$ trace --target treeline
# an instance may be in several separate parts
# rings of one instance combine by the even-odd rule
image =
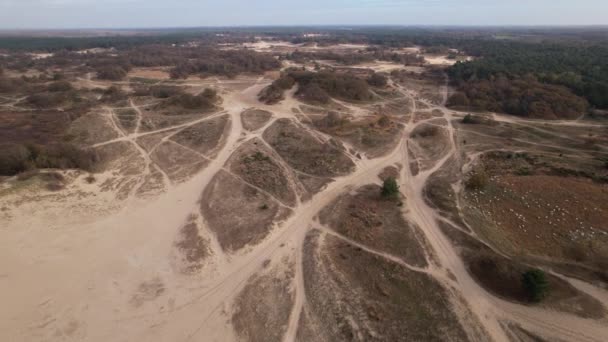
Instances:
[[[8,37],[0,37],[0,49],[4,49],[12,51],[38,51],[53,52],[65,50],[68,51],[75,51],[96,48],[110,48],[125,49],[150,44],[179,44],[195,39],[199,41],[206,38],[206,40],[212,41],[212,36],[208,36],[186,32],[177,32],[164,34],[160,33],[144,35],[121,35],[94,37]]]
[[[53,168],[56,169],[79,169],[91,171],[99,159],[98,155],[93,150],[83,149],[69,143],[61,143],[49,145],[41,145],[30,143],[25,144],[19,143],[6,143],[0,145],[0,175],[5,176],[12,176],[29,170]]]
[[[418,55],[414,53],[410,53],[396,52],[390,49],[386,49],[378,46],[374,46],[355,53],[339,53],[331,51],[308,52],[296,51],[285,56],[286,59],[301,63],[318,60],[331,60],[343,65],[355,65],[378,60],[392,62],[409,66],[412,65],[420,65],[424,64],[424,57]]]
[[[214,46],[177,46],[157,44],[153,44],[120,50],[109,50],[92,53],[80,53],[64,50],[55,52],[51,57],[39,58],[25,54],[16,54],[0,57],[0,66],[10,69],[23,71],[29,69],[46,70],[58,68],[62,69],[71,68],[83,72],[95,72],[98,78],[115,81],[123,79],[133,67],[172,67],[170,73],[173,78],[186,78],[191,75],[216,75],[232,77],[242,73],[259,73],[271,70],[278,69],[281,65],[279,61],[271,55],[248,50],[221,50]]]
[[[565,87],[542,83],[531,76],[512,79],[502,76],[488,80],[473,80],[463,83],[459,87],[459,92],[455,93],[448,101],[449,106],[456,108],[470,109],[506,113],[525,117],[549,119],[574,119],[585,113],[588,105],[586,100],[575,95]]]
[[[309,52],[295,51],[294,52],[286,55],[286,59],[301,63],[318,60],[331,60],[343,65],[354,65],[374,61],[374,57],[370,54],[356,53],[338,53],[330,51]]]
[[[514,89],[524,89],[538,93],[557,91],[560,96],[566,97],[565,103],[575,104],[568,111],[581,110],[580,102],[575,96],[583,97],[593,107],[604,109],[608,108],[608,46],[604,45],[531,43],[490,41],[470,42],[465,46],[467,53],[479,57],[472,61],[458,63],[447,70],[453,85],[469,96],[471,101],[483,97],[495,97],[484,85],[488,82],[493,84],[500,79],[500,84],[504,89],[503,96],[507,96],[506,100],[519,101],[524,103],[517,112],[521,115],[532,115],[535,113],[524,111],[528,107],[523,100],[519,91],[515,91],[512,95],[504,83],[510,83]],[[491,110],[494,105],[490,103],[490,107],[480,108]],[[553,106],[548,101],[542,107]],[[547,85],[562,86],[563,88],[545,86]],[[554,100],[556,96],[549,96],[550,101]],[[523,82],[529,82],[527,86],[523,86]],[[561,111],[560,104],[557,109]],[[547,98],[544,94],[541,98]]]
[[[203,54],[199,55],[195,58],[182,59],[170,72],[171,77],[175,79],[186,78],[190,75],[196,74],[204,76],[207,75],[219,75],[233,77],[241,73],[259,73],[280,68],[281,64],[277,59],[270,55],[247,50],[235,50],[225,51],[214,49],[206,49]]]

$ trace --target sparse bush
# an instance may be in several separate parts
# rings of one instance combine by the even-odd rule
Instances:
[[[479,123],[479,119],[477,117],[470,114],[468,114],[462,119],[462,123],[465,124],[477,124]]]
[[[66,81],[58,81],[50,84],[49,84],[47,88],[49,92],[63,92],[72,90],[73,88],[70,82]]]
[[[345,121],[339,113],[335,111],[330,111],[326,116],[321,122],[322,126],[329,128],[336,127],[342,125]]]
[[[515,171],[516,176],[517,175],[522,176],[527,176],[532,174],[532,171],[530,167],[524,166],[519,168]]]
[[[549,290],[549,286],[548,281],[546,275],[542,270],[537,269],[533,269],[526,272],[522,275],[522,284],[528,295],[531,302],[539,302],[543,300],[547,295]]]
[[[484,170],[480,168],[472,172],[470,176],[465,183],[466,188],[472,190],[479,190],[483,189],[488,185],[489,179],[488,175],[487,174]]]
[[[65,178],[61,173],[57,172],[45,172],[43,173],[39,173],[42,180],[51,182],[52,181],[57,182],[61,182],[65,181]]]
[[[258,99],[262,102],[269,105],[276,104],[284,99],[284,90],[271,84],[263,89],[258,95]]]
[[[261,205],[260,208],[262,210],[268,210],[269,208],[269,206],[265,203]]]
[[[63,143],[48,146],[37,145],[7,144],[0,146],[0,175],[12,176],[28,170],[42,169],[46,168],[53,169],[73,169],[91,170],[98,159],[97,154],[91,150],[85,150],[68,143]],[[32,175],[24,175],[25,179]]]
[[[127,95],[120,87],[113,85],[103,91],[102,97],[102,101],[109,102],[114,102],[124,100],[127,98]]]
[[[31,154],[27,147],[23,145],[10,143],[12,144],[6,144],[0,145],[0,175],[14,175],[24,171],[28,168],[28,161],[30,160]]]
[[[374,73],[367,81],[371,86],[378,87],[385,87],[388,83],[388,79],[385,75],[377,73]]]
[[[203,94],[199,95],[195,95],[184,93],[173,96],[167,100],[166,104],[171,105],[179,106],[186,109],[191,109],[193,110],[198,109],[202,109],[204,110],[213,108],[216,97],[211,98],[207,97]],[[206,95],[209,96],[209,93]]]
[[[154,97],[157,98],[168,98],[182,93],[182,89],[179,88],[179,87],[163,85],[158,85],[160,86],[153,86],[149,88],[149,94]]]
[[[104,66],[97,69],[97,76],[99,79],[106,80],[116,81],[121,80],[125,78],[127,74],[127,71],[123,68],[119,66]]]
[[[364,80],[354,75],[350,74],[322,71],[317,73],[306,71],[291,69],[288,74],[290,77],[294,78],[300,87],[298,94],[304,98],[310,98],[315,99],[320,102],[325,101],[325,97],[331,96],[347,100],[362,101],[371,100],[373,96],[369,89],[369,84]]]
[[[85,180],[88,184],[92,184],[95,183],[96,179],[94,175],[88,175],[85,179]]]
[[[27,97],[25,100],[29,105],[38,108],[50,108],[57,107],[65,101],[66,97],[56,94],[48,93],[36,93],[38,94],[33,94]]]
[[[284,75],[278,79],[273,82],[273,84],[281,89],[287,90],[292,88],[295,84],[295,80],[292,77]]]
[[[384,180],[383,185],[381,190],[381,194],[384,198],[391,199],[395,199],[398,197],[399,193],[399,186],[395,178],[391,177],[389,177]]]
[[[391,121],[389,117],[385,115],[382,115],[378,121],[379,122],[377,122],[380,127],[388,127],[391,123]]]
[[[36,176],[40,173],[40,171],[36,169],[31,169],[33,170],[29,170],[19,173],[17,176],[17,180],[20,181],[25,181],[30,179]]]
[[[62,183],[58,182],[50,182],[46,184],[47,191],[48,190],[54,192],[62,190],[64,187],[64,185]]]

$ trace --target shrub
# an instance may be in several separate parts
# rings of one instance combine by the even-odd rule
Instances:
[[[119,66],[104,66],[97,69],[97,76],[99,79],[116,81],[121,80],[127,75],[127,71],[121,67]]]
[[[284,91],[292,88],[295,84],[295,80],[291,77],[284,75],[279,78],[280,79],[275,80],[272,84],[265,88],[259,93],[258,98],[260,101],[270,105],[278,103],[284,99]]]
[[[479,123],[479,119],[477,117],[470,114],[468,114],[462,119],[462,123],[465,124],[477,124]]]
[[[201,94],[202,97],[211,101],[215,101],[217,97],[217,92],[215,89],[209,88],[205,88],[203,92]]]
[[[58,182],[50,182],[46,184],[46,187],[48,191],[56,192],[61,190],[65,187],[64,186],[62,183]]]
[[[549,290],[549,286],[546,275],[542,270],[537,269],[533,269],[526,272],[522,275],[522,284],[528,295],[530,301],[535,302],[539,302],[543,300],[546,296]]]
[[[0,145],[0,175],[14,175],[21,172],[25,171],[27,169],[27,165],[30,158],[31,154],[27,147],[19,144],[14,144],[6,144]]]
[[[473,171],[470,176],[467,180],[465,184],[466,188],[473,190],[479,190],[484,189],[487,185],[489,181],[489,178],[486,172],[482,169],[478,169],[478,170]]]
[[[96,180],[95,176],[93,175],[88,175],[85,179],[85,181],[89,184],[93,184]]]
[[[58,81],[50,84],[49,84],[47,88],[49,92],[62,92],[72,90],[73,88],[70,82],[66,81]]]
[[[467,107],[470,105],[470,101],[466,94],[465,94],[461,92],[457,92],[450,97],[448,101],[448,106],[457,107]]]
[[[377,73],[374,73],[367,81],[371,86],[380,87],[384,87],[387,85],[388,81],[387,77],[385,75]]]
[[[93,151],[79,148],[74,145],[66,143],[47,146],[38,145],[6,144],[0,146],[0,175],[12,176],[25,171],[39,168],[74,169],[91,170],[98,159],[97,154]],[[26,179],[29,175],[23,175]]]
[[[533,173],[531,168],[527,166],[522,166],[515,171],[515,174],[519,176],[527,176],[532,174]]]
[[[391,121],[389,117],[385,115],[382,115],[378,121],[379,122],[377,122],[380,127],[388,127],[391,123]]]
[[[66,98],[65,96],[60,96],[60,94],[38,93],[37,94],[33,94],[27,97],[25,101],[30,105],[37,108],[51,108],[56,107],[65,102]]]
[[[120,87],[113,85],[103,91],[102,97],[102,101],[109,102],[121,101],[127,98],[127,95]]]
[[[153,86],[149,88],[149,91],[150,95],[156,98],[168,98],[182,93],[182,90],[178,87],[172,86],[160,85],[158,86]]]
[[[91,170],[98,159],[97,155],[94,151],[81,149],[72,144],[64,143],[55,145],[45,146],[33,145],[29,147],[31,153],[31,157],[36,167],[41,168],[74,169]]]
[[[399,186],[396,180],[392,177],[388,177],[388,178],[384,180],[381,192],[381,195],[385,198],[391,199],[395,199],[398,197],[399,193]]]
[[[167,105],[172,105],[179,106],[186,109],[209,109],[213,107],[213,103],[215,102],[215,98],[209,98],[204,96],[203,94],[199,95],[193,95],[183,93],[185,94],[181,94],[173,96],[167,100]]]
[[[311,83],[303,86],[298,90],[298,94],[302,100],[309,102],[316,103],[320,103],[324,104],[328,103],[331,99],[327,92],[325,91],[315,83]]]

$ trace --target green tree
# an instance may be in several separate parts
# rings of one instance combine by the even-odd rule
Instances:
[[[399,186],[396,180],[392,177],[388,177],[388,178],[384,180],[381,192],[381,195],[386,198],[392,199],[396,199],[398,197],[399,191]]]
[[[543,300],[546,296],[549,290],[549,285],[547,280],[546,275],[542,270],[537,269],[533,269],[526,272],[522,275],[522,284],[527,293],[531,302],[539,302]]]

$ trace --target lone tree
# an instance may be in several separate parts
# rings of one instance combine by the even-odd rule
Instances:
[[[526,272],[522,276],[522,284],[527,293],[531,302],[539,302],[543,300],[546,296],[548,292],[549,288],[548,282],[545,273],[541,270],[537,269],[533,269]]]
[[[381,192],[381,195],[386,198],[392,199],[396,199],[398,197],[399,191],[399,186],[396,181],[394,177],[389,177],[384,180],[383,185]]]

